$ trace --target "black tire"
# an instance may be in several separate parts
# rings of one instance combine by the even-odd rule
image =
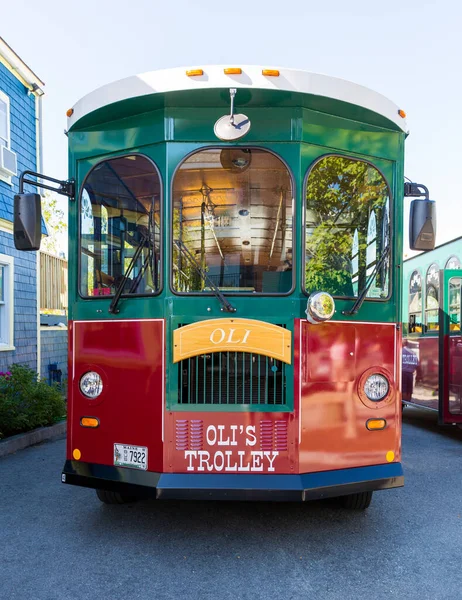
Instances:
[[[117,492],[98,489],[97,488],[96,492],[98,499],[105,504],[114,505],[114,504],[118,505],[134,502],[138,499],[136,497],[130,496]]]
[[[341,502],[343,507],[350,510],[363,510],[367,509],[370,505],[372,498],[373,491],[366,491],[368,492],[363,492],[345,496],[341,498]]]

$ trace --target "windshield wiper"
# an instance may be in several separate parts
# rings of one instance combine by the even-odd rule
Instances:
[[[126,283],[147,241],[149,236],[149,232],[141,238],[140,243],[134,254],[128,267],[123,275],[121,280],[115,292],[115,294],[111,302],[109,309],[109,313],[116,314],[120,311],[117,308],[119,301],[124,289]],[[132,291],[130,288],[130,292]]]
[[[236,308],[233,307],[213,281],[209,277],[205,271],[204,271],[184,244],[179,240],[174,240],[175,245],[176,245],[180,252],[184,254],[204,282],[206,282],[213,292],[218,299],[222,307],[221,310],[225,312],[229,312],[231,313],[236,312]]]
[[[390,244],[385,249],[381,257],[377,262],[366,284],[358,296],[358,297],[350,310],[342,311],[342,315],[353,315],[357,314],[362,305],[371,286],[379,270],[385,261],[388,256],[390,252]]]

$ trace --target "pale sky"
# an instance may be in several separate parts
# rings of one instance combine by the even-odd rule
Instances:
[[[80,0],[74,3],[55,0],[15,0],[3,5],[1,10],[0,35],[45,83],[43,136],[45,174],[60,178],[67,177],[66,110],[84,95],[102,85],[130,75],[167,67],[212,64],[257,64],[297,68],[347,79],[382,93],[406,111],[410,133],[406,147],[406,176],[428,186],[431,198],[438,201],[438,245],[462,234],[462,191],[459,183],[462,131],[461,78],[462,46],[460,28],[462,21],[462,3],[456,1],[395,0],[303,1],[248,0],[244,2],[226,2],[219,0],[161,0]]]

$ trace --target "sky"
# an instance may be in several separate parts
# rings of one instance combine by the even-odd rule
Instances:
[[[284,66],[343,78],[365,86],[385,95],[406,112],[410,133],[406,145],[406,176],[429,187],[430,198],[438,202],[437,245],[462,235],[462,194],[457,179],[461,169],[462,111],[461,42],[462,3],[458,1],[393,0],[303,1],[248,0],[244,2],[224,2],[220,0],[175,0],[170,2],[153,0],[80,0],[72,4],[54,0],[14,0],[1,8],[0,35],[45,83],[43,130],[44,172],[59,179],[67,176],[66,110],[86,94],[107,83],[132,75],[162,68],[214,64]],[[408,198],[405,202],[405,216],[410,208]]]

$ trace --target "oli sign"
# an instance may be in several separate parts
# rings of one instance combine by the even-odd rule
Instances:
[[[174,330],[173,335],[173,362],[178,362],[187,358],[211,352],[231,351],[250,352],[268,356],[291,365],[291,331],[283,327],[262,321],[247,319],[229,318],[231,319],[212,319],[191,324]]]
[[[223,425],[208,425],[206,432],[206,441],[210,450],[184,450],[184,456],[187,462],[187,471],[202,472],[275,472],[274,462],[279,453],[278,451],[261,451],[253,449],[257,445],[256,429],[255,425],[231,425],[227,428]],[[236,446],[247,448],[244,450],[237,450]]]

